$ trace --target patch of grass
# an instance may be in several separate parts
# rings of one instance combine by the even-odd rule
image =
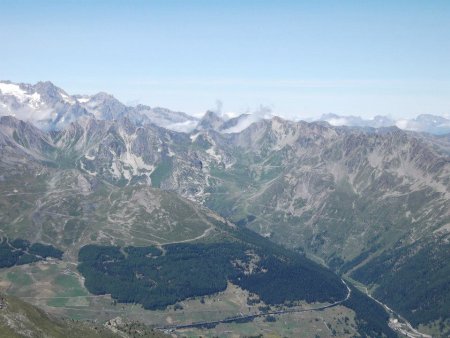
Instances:
[[[167,157],[162,160],[151,174],[150,177],[152,182],[152,186],[159,188],[160,188],[162,182],[168,177],[169,177],[172,171],[173,164],[171,158]]]
[[[67,303],[68,299],[66,298],[54,298],[47,300],[46,304],[51,307],[65,307]]]
[[[33,281],[29,275],[25,272],[19,270],[17,271],[12,271],[7,274],[7,279],[13,283],[15,287],[22,287],[32,285]]]
[[[81,296],[88,295],[88,294],[85,290],[80,284],[78,278],[72,275],[58,275],[54,280],[55,285],[57,285],[60,289],[62,291],[58,293],[58,295],[65,296],[72,296],[76,297]]]

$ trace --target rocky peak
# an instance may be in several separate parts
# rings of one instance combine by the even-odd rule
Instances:
[[[199,122],[196,128],[200,130],[205,129],[211,129],[216,130],[220,129],[220,128],[225,121],[215,112],[208,110]]]

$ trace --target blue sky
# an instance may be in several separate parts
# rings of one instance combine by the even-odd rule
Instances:
[[[277,114],[293,118],[317,116],[325,113],[354,114],[368,117],[379,114],[401,117],[413,116],[421,113],[450,114],[450,1],[400,1],[334,1],[250,1],[218,0],[200,1],[180,0],[148,1],[42,0],[0,0],[0,79],[33,83],[40,80],[50,80],[71,94],[107,91],[127,103],[143,103],[162,106],[197,114],[215,106],[216,100],[221,100],[225,111],[245,112],[254,110],[261,105],[272,107]]]

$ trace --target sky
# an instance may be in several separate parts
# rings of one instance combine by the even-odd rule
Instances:
[[[262,106],[269,107],[278,115],[295,119],[318,116],[328,113],[363,116],[386,115],[393,117],[410,117],[424,113],[450,115],[450,1],[396,0],[356,1],[218,0],[148,0],[142,1],[120,0],[0,0],[0,79],[29,83],[48,80],[72,94],[93,94],[100,91],[111,93],[125,103],[165,107],[198,115],[211,108],[220,100],[226,112],[251,112]]]

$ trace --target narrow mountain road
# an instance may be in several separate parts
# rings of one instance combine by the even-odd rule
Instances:
[[[291,309],[263,312],[247,315],[242,315],[226,318],[221,320],[197,322],[185,324],[163,326],[157,327],[155,329],[168,333],[172,332],[177,330],[190,328],[210,326],[214,326],[223,323],[229,323],[238,321],[242,321],[251,320],[255,318],[264,316],[273,315],[277,315],[291,313],[298,313],[312,311],[319,311],[339,305],[349,299],[351,295],[351,290],[345,281],[341,279],[342,283],[346,286],[347,290],[347,294],[345,298],[334,303],[313,308]]]
[[[168,241],[162,244],[164,245],[173,244],[187,243],[199,240],[206,237],[216,228],[214,224],[213,224],[202,215],[198,210],[194,208],[194,210],[192,214],[183,220],[186,220],[192,218],[193,216],[197,216],[197,218],[210,226],[210,227],[204,230],[203,233],[195,237],[183,240]]]
[[[184,240],[172,241],[168,241],[168,242],[163,244],[163,245],[174,244],[186,243],[195,241],[203,238],[208,236],[210,232],[214,230],[214,228],[216,227],[212,226],[211,227],[207,229],[200,235],[196,237]]]

